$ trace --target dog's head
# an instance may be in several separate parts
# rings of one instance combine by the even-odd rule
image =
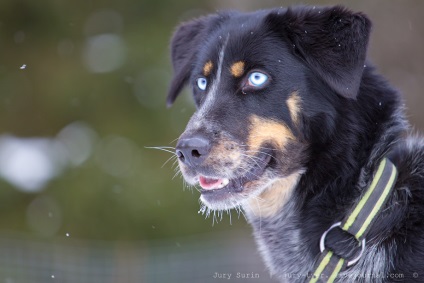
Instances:
[[[201,201],[211,209],[228,209],[269,195],[271,203],[281,203],[307,167],[310,143],[323,142],[335,123],[334,115],[335,99],[339,103],[356,98],[362,75],[370,26],[369,20],[361,14],[351,12],[341,7],[319,8],[298,7],[291,9],[280,9],[246,13],[219,13],[184,23],[176,30],[171,43],[174,74],[167,101],[170,106],[186,83],[191,87],[197,109],[179,139],[176,149],[180,167],[184,177],[189,184],[199,184],[201,188]],[[275,193],[269,190],[276,187]]]

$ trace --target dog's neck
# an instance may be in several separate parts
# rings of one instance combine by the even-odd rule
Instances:
[[[249,221],[254,228],[256,240],[263,257],[272,274],[276,275],[284,282],[294,282],[300,277],[305,276],[312,270],[319,255],[319,239],[323,232],[331,225],[340,220],[370,182],[372,178],[377,163],[393,149],[402,136],[402,132],[408,127],[403,116],[403,110],[394,110],[389,117],[376,122],[377,137],[370,148],[362,148],[368,157],[362,161],[364,153],[358,154],[357,160],[334,157],[334,172],[325,172],[325,178],[317,178],[329,167],[320,167],[320,164],[314,164],[316,169],[307,170],[303,175],[292,175],[285,181],[279,181],[261,194],[258,199],[252,200],[245,210]],[[360,276],[364,274],[385,274],[389,269],[380,258],[387,258],[392,251],[387,247],[377,247],[382,239],[375,238],[369,245],[363,256],[356,266],[348,269],[345,273],[350,276]],[[338,178],[337,171],[344,169],[344,178]],[[356,167],[351,164],[339,164],[343,161],[361,165]],[[368,282],[380,282],[371,277]],[[379,235],[377,230],[372,236]],[[339,204],[334,200],[338,198]],[[350,172],[345,168],[351,168]],[[327,193],[327,197],[322,196]]]
[[[308,217],[302,207],[303,200],[293,191],[305,189],[299,179],[303,176],[299,174],[293,174],[285,181],[276,182],[266,190],[257,198],[251,201],[244,209],[249,222],[253,226],[255,239],[264,260],[272,275],[277,277],[283,282],[303,282],[304,277],[314,269],[314,264],[319,255],[318,244],[322,231],[317,228],[323,225],[312,220],[315,215],[310,215],[312,221],[305,222],[303,217]],[[390,253],[395,252],[388,248],[382,248],[370,242],[360,262],[356,265],[344,272],[341,276],[345,275],[349,278],[360,278],[364,274],[387,274],[388,268],[385,259],[393,257]],[[376,149],[370,157],[369,163],[362,168],[360,176],[357,182],[357,187],[366,187],[373,173],[371,164],[377,161],[384,152]],[[365,279],[364,283],[379,282],[376,278]],[[323,211],[314,211],[318,214],[325,214],[327,209],[324,203]],[[316,227],[315,233],[309,233],[311,227],[312,231]],[[378,243],[380,239],[374,239],[374,243]],[[337,220],[332,219],[330,225]],[[338,215],[344,215],[341,210]]]

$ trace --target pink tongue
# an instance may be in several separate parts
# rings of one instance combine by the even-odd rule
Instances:
[[[214,179],[208,178],[201,176],[200,175],[199,182],[200,186],[204,189],[207,190],[211,190],[219,187],[223,180],[221,179]]]

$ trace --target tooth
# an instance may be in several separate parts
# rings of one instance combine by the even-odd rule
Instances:
[[[223,179],[221,183],[218,187],[219,189],[225,187],[227,184],[228,186],[229,181],[230,180],[226,178],[224,179]]]

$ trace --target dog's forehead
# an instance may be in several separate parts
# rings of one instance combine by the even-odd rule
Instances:
[[[197,64],[204,76],[208,76],[217,70],[217,65],[219,60],[220,54],[224,56],[223,60],[224,64],[229,65],[232,75],[239,78],[243,73],[246,60],[251,61],[264,61],[263,54],[260,50],[260,46],[266,46],[269,35],[264,29],[264,18],[267,11],[260,11],[253,13],[244,13],[230,16],[229,20],[222,24],[214,33],[210,34],[204,44],[200,49]]]

